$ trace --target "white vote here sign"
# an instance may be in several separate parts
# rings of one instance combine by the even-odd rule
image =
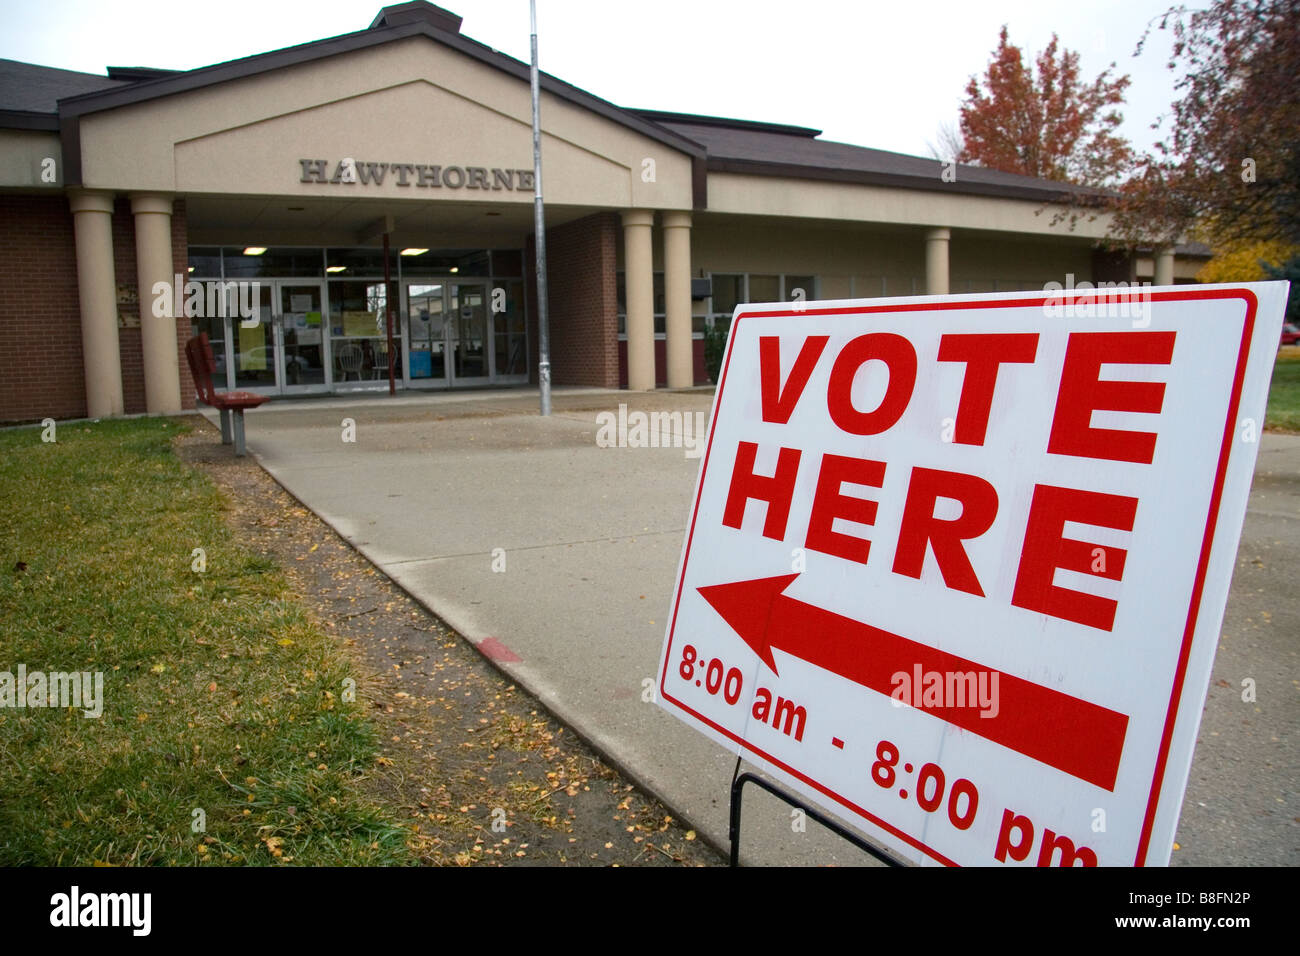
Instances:
[[[660,704],[910,861],[962,865],[1136,865],[1168,863],[1241,530],[1287,293],[1286,282],[1105,292],[1022,293],[740,306],[735,315],[682,556],[658,678]]]

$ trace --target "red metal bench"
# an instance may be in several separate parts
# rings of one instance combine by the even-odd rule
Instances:
[[[268,396],[242,391],[216,392],[213,386],[212,377],[216,370],[214,357],[206,331],[188,340],[186,347],[186,355],[199,397],[204,403],[219,410],[223,444],[232,444],[232,431],[236,456],[245,456],[245,443],[243,413],[245,409],[257,407],[268,400]]]

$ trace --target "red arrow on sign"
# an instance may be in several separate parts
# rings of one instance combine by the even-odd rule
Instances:
[[[923,710],[943,720],[1112,792],[1129,719],[1123,714],[783,595],[798,573],[698,588],[699,592],[775,674],[774,648],[885,695],[893,695],[897,673],[913,674],[916,664],[924,672],[989,674],[989,686],[997,673],[999,700],[996,716],[982,716],[978,706],[924,706]]]

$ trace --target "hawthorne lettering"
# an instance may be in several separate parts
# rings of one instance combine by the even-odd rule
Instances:
[[[300,159],[300,184],[382,186],[387,181],[400,187],[530,191],[534,188],[532,169],[494,168],[474,166],[380,162],[363,160],[341,159],[333,162],[323,159]]]

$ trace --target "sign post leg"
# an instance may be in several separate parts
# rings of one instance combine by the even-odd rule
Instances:
[[[739,845],[743,788],[746,783],[753,783],[789,805],[800,810],[820,824],[888,866],[901,867],[905,865],[844,827],[834,820],[788,794],[773,784],[749,772],[745,772],[736,777],[731,785],[729,838],[730,842],[730,867],[739,867]]]

